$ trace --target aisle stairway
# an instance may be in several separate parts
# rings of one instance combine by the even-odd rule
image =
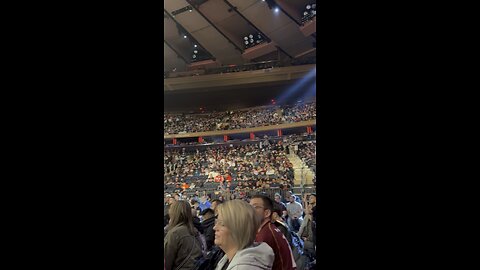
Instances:
[[[299,156],[293,153],[291,150],[289,155],[287,155],[287,156],[289,160],[293,165],[294,171],[294,186],[297,187],[302,186],[302,179],[305,179],[304,183],[303,181],[303,186],[312,186],[313,184],[312,180],[315,176],[315,173],[301,160]]]

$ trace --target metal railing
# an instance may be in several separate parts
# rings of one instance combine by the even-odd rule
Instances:
[[[164,71],[164,79],[169,78],[182,77],[197,76],[211,74],[231,73],[236,72],[249,71],[265,69],[277,67],[280,67],[280,61],[276,60],[266,61],[261,62],[251,63],[240,65],[232,65],[215,68],[200,69],[192,71],[176,72]]]
[[[219,190],[215,189],[205,189],[200,191],[201,194],[209,194],[212,200],[214,199],[218,199],[219,196],[223,196],[225,200],[229,200],[231,195],[235,194],[237,199],[242,192],[246,196],[252,196],[258,194],[265,194],[273,200],[276,193],[280,194],[285,199],[287,192],[292,191],[296,195],[303,196],[304,194],[308,194],[315,193],[315,187],[295,187],[290,190],[288,190],[277,188],[271,188],[249,189],[238,189],[231,191],[226,190],[226,191]],[[186,190],[183,196],[194,197],[196,190]]]

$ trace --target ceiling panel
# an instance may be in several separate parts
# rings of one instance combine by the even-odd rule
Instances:
[[[191,33],[196,31],[197,30],[205,28],[210,26],[210,24],[195,10],[191,12],[186,12],[175,16],[175,20],[178,22],[186,29]]]
[[[238,11],[250,21],[273,41],[282,49],[292,57],[311,48],[314,40],[310,37],[306,37],[300,32],[298,24],[282,12],[276,12],[268,7],[267,3],[261,1],[229,0],[229,2],[238,7]]]
[[[164,43],[164,70],[167,71],[171,71],[175,68],[179,71],[184,71],[186,66],[185,62],[180,58],[177,55],[169,46]]]
[[[220,64],[225,65],[243,62],[240,51],[237,50],[234,45],[229,42],[226,38],[195,10],[191,12],[187,12],[177,15],[174,19],[180,24],[215,58]],[[185,0],[165,0],[165,8],[167,12],[171,12],[182,7],[188,6],[190,4]]]
[[[229,12],[229,6],[222,0],[209,0],[209,1],[203,4],[199,7],[199,10],[208,17],[211,21],[218,22],[223,20],[236,14],[235,12]]]
[[[198,8],[201,13],[194,9],[190,12],[185,12],[164,20],[164,39],[173,49],[164,44],[164,52],[165,56],[164,65],[166,69],[175,67],[180,71],[187,66],[185,61],[190,62],[195,41],[223,66],[232,64],[239,65],[246,63],[238,49],[244,50],[243,37],[248,34],[255,33],[257,28],[290,56],[294,57],[312,49],[315,38],[311,37],[306,37],[300,32],[298,23],[306,4],[316,3],[316,1],[304,0],[275,0],[287,14],[281,11],[277,13],[268,7],[268,3],[258,0],[208,0],[202,2]],[[187,0],[164,0],[164,9],[169,13],[190,5]],[[183,32],[177,27],[177,23],[187,31],[187,39],[183,38]],[[238,13],[230,8],[226,1],[237,8]],[[185,58],[184,62],[177,54],[178,54]]]

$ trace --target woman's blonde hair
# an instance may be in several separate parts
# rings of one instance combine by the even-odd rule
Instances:
[[[196,231],[193,225],[192,209],[189,203],[185,201],[181,200],[179,200],[170,205],[169,212],[170,220],[169,225],[169,229],[171,229],[178,225],[185,225],[188,229],[191,235],[195,235]]]
[[[238,250],[241,250],[253,244],[261,221],[256,215],[253,207],[245,201],[239,200],[232,200],[221,204],[215,209],[218,210],[218,214],[222,217],[223,225],[229,229],[233,243],[237,243]]]

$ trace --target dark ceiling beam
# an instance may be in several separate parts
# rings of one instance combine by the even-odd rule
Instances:
[[[193,2],[192,0],[187,0],[187,1],[202,17],[212,26],[226,39],[241,53],[245,52],[239,47],[228,37],[211,21],[205,16]]]
[[[292,16],[279,4],[274,0],[270,0],[274,3],[275,6],[279,8],[282,13],[283,13],[294,22],[295,22],[299,27],[303,25],[298,20]],[[313,38],[316,39],[316,36]]]
[[[262,36],[266,37],[267,41],[271,43],[271,39],[264,33],[259,29],[249,20],[238,11],[237,7],[233,6],[228,0],[224,0],[225,3],[234,11],[241,17],[251,26],[257,30],[255,31],[257,31],[262,34]],[[290,58],[292,59],[294,58],[290,55],[280,47],[278,46],[276,46],[277,48]]]
[[[303,25],[295,18],[291,15],[279,4],[274,1],[276,7],[278,7],[282,13],[283,13],[294,22],[296,23],[299,27]]]
[[[185,29],[166,9],[164,9],[164,13],[168,15],[168,18],[174,21],[177,26],[178,28],[178,26],[182,29],[187,33],[188,33],[191,39],[208,53],[212,58],[215,62],[216,59],[211,53],[194,38],[192,34]],[[188,63],[187,61],[186,63]]]
[[[272,41],[271,40],[270,38],[259,29],[250,21],[238,11],[237,7],[233,6],[228,0],[222,0],[232,9],[230,10],[234,11],[242,18],[251,26],[254,28],[265,37],[266,37],[268,42]]]
[[[186,61],[184,57],[172,46],[165,40],[164,39],[164,43],[176,53],[178,57],[179,57],[187,64],[190,62]]]

